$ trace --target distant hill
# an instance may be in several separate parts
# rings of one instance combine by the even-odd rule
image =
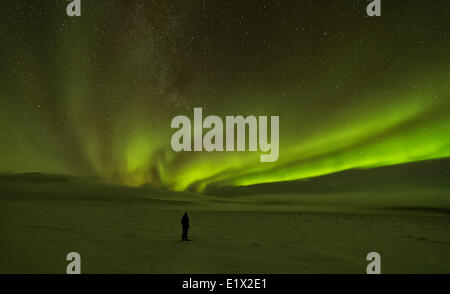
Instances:
[[[19,174],[9,173],[0,173],[0,198],[7,199],[22,199],[71,200],[133,201],[149,201],[150,199],[154,202],[159,198],[167,200],[172,200],[173,203],[179,204],[182,199],[187,201],[193,199],[197,195],[187,192],[178,192],[154,188],[148,185],[144,185],[139,187],[135,187],[116,185],[107,182],[100,178],[94,177],[83,177],[60,174],[48,174],[36,172]]]
[[[23,173],[19,174],[7,173],[0,173],[0,181],[17,182],[39,183],[62,182],[66,182],[70,180],[70,177],[66,175],[54,174],[44,174],[36,172],[32,172],[34,173]]]
[[[284,182],[267,183],[247,186],[211,187],[207,188],[205,193],[209,195],[233,197],[234,196],[261,194],[307,193],[340,193],[362,191],[393,191],[429,188],[444,189],[450,189],[450,158],[424,161],[367,169],[354,169],[308,179]]]

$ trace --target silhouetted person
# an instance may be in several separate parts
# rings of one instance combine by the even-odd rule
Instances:
[[[189,218],[187,212],[186,212],[183,216],[181,220],[182,228],[182,241],[189,241],[188,238],[189,220]]]

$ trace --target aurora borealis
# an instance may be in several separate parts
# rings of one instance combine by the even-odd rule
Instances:
[[[0,63],[0,172],[35,172],[98,176],[112,183],[137,186],[144,184],[168,189],[201,191],[208,186],[246,185],[302,179],[354,168],[367,168],[449,157],[450,153],[450,4],[448,0],[424,1],[383,1],[382,17],[370,18],[365,15],[366,1],[213,1],[207,0],[185,1],[82,1],[82,16],[71,18],[65,15],[66,1],[9,1],[0,5],[0,48],[3,54]],[[256,152],[175,152],[170,148],[171,120],[176,115],[192,116],[194,107],[202,107],[206,113],[217,115],[278,115],[280,119],[280,150],[278,162],[261,163]]]

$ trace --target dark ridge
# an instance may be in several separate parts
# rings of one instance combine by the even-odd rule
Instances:
[[[242,195],[265,194],[312,193],[332,193],[366,191],[396,191],[408,189],[419,189],[423,188],[442,189],[450,189],[450,158],[431,160],[367,169],[354,169],[308,179],[283,182],[268,183],[246,186],[207,187],[205,194],[219,196],[225,196],[229,197]]]

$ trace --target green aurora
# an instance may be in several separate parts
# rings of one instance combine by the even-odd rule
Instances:
[[[0,172],[39,172],[101,177],[113,183],[136,186],[144,184],[168,189],[201,191],[210,186],[230,186],[296,180],[357,168],[369,168],[450,157],[450,84],[449,1],[391,1],[383,6],[384,16],[370,19],[365,14],[366,1],[244,1],[144,1],[83,1],[81,18],[66,17],[64,1],[10,1],[0,6],[0,29],[2,58],[0,64]],[[280,157],[275,163],[261,163],[256,152],[175,152],[171,150],[170,139],[174,131],[169,124],[175,115],[193,116],[193,107],[202,107],[205,115],[280,115]]]

